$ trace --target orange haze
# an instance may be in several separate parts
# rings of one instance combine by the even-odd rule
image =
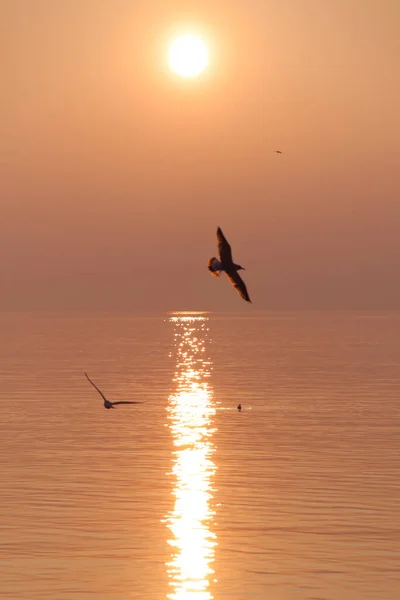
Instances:
[[[2,0],[0,7],[1,98],[0,175],[1,218],[0,223],[0,309],[7,310],[113,310],[301,308],[347,307],[400,308],[400,115],[400,3],[396,0],[287,0],[203,1],[197,10],[186,2],[112,0],[55,2],[51,0]],[[183,31],[200,32],[209,42],[211,66],[199,79],[184,80],[171,73],[167,66],[167,44],[172,35]],[[233,246],[234,258],[247,268],[243,274],[254,304],[248,307],[225,281],[210,277],[205,266],[215,251],[215,230],[219,224]]]

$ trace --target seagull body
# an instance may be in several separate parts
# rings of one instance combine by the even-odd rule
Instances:
[[[242,408],[241,404],[240,403],[237,407],[237,409],[240,413],[242,409]]]
[[[282,151],[278,150],[275,150],[275,153],[282,154]]]
[[[112,402],[108,400],[100,390],[89,377],[86,372],[84,374],[93,387],[96,389],[103,399],[104,401],[104,407],[107,409],[115,408],[115,405],[124,404],[136,404],[141,403],[143,402],[131,401],[120,401]]]
[[[244,300],[251,303],[251,301],[247,291],[246,285],[238,273],[239,270],[244,270],[243,267],[233,262],[231,248],[220,228],[217,229],[217,237],[219,256],[219,260],[215,257],[211,258],[208,263],[208,268],[212,275],[219,277],[221,272],[225,272],[229,280]]]

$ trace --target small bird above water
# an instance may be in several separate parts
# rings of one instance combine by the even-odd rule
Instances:
[[[89,377],[86,372],[84,374],[93,387],[96,389],[103,399],[104,401],[104,406],[106,409],[110,409],[115,407],[115,405],[124,404],[137,404],[142,403],[144,402],[130,401],[120,401],[112,402],[108,400],[100,390]]]
[[[280,154],[282,154],[282,151],[278,150],[276,150],[273,152]]]
[[[229,280],[244,300],[251,303],[251,301],[247,291],[246,285],[238,273],[238,270],[244,270],[243,267],[233,262],[231,248],[220,228],[217,228],[217,238],[220,261],[215,257],[211,258],[208,263],[208,268],[212,275],[219,277],[221,272],[225,272]]]
[[[240,403],[237,407],[237,409],[240,413],[242,409],[242,408],[241,404]]]

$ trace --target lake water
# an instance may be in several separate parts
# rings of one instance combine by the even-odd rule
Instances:
[[[226,314],[182,313],[141,317],[104,315],[88,316],[0,314],[1,473],[0,494],[0,597],[9,600],[256,600],[399,600],[400,589],[400,313],[299,313]],[[85,370],[110,400],[139,400],[145,403],[105,410],[102,399],[83,376]]]

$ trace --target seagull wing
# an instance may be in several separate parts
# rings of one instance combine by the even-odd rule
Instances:
[[[234,287],[238,292],[243,299],[251,303],[251,300],[248,294],[246,286],[244,282],[240,276],[237,271],[233,270],[228,273],[226,273],[229,280]]]
[[[225,265],[229,265],[232,261],[232,255],[231,248],[224,235],[221,229],[218,227],[217,233],[218,249],[221,261]]]
[[[125,404],[139,404],[144,402],[134,401],[116,401],[111,403],[114,405]]]
[[[105,401],[107,401],[107,399],[104,395],[100,390],[89,377],[86,372],[84,373],[86,377],[93,387],[95,388]]]

